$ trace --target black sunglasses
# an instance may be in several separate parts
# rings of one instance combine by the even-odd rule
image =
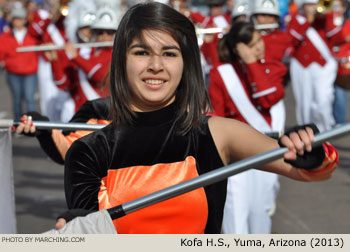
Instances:
[[[117,32],[114,30],[108,30],[102,29],[98,29],[94,31],[97,35],[104,35],[102,34],[107,33],[109,35],[113,35]]]

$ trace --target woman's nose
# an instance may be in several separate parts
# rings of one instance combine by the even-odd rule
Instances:
[[[157,55],[153,55],[150,59],[149,65],[149,69],[147,70],[154,72],[159,72],[163,70],[163,64],[161,56]]]

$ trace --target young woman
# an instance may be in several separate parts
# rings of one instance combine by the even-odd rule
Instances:
[[[91,210],[97,210],[117,205],[186,180],[222,166],[277,147],[278,142],[263,135],[246,124],[231,119],[204,116],[210,107],[201,70],[199,51],[194,26],[187,18],[170,7],[156,2],[134,5],[127,11],[119,25],[114,44],[111,66],[111,111],[113,118],[113,123],[104,128],[74,142],[67,153],[65,163],[65,189],[67,204],[70,209],[81,208]],[[220,233],[226,194],[227,181],[224,180],[132,213],[114,221],[117,233]],[[322,165],[323,157],[317,166],[320,174],[310,176],[311,172],[296,168],[280,159],[260,168],[299,180],[315,180],[328,178],[336,165],[335,156]],[[282,138],[281,142],[291,150],[284,157],[293,161],[296,157],[296,152],[303,154],[302,142],[309,154],[313,137],[312,129],[308,128]],[[65,222],[61,218],[55,227],[61,227]]]

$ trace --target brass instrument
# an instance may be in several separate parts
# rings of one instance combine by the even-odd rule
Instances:
[[[333,0],[319,0],[317,10],[317,12],[322,13],[324,13],[331,9],[333,6]]]
[[[62,14],[60,15],[67,16],[69,12],[69,5],[68,5],[71,0],[60,0],[60,5],[59,12]]]

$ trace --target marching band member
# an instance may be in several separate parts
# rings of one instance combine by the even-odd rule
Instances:
[[[40,95],[40,109],[43,114],[47,116],[53,121],[63,121],[65,112],[62,109],[62,105],[68,100],[72,99],[69,92],[64,91],[57,88],[53,80],[51,65],[47,58],[43,54],[39,56],[38,79]],[[35,10],[33,17],[33,21],[29,24],[28,31],[33,36],[40,40],[42,44],[52,44],[62,46],[65,44],[66,40],[64,28],[64,17],[59,10],[59,6],[47,1],[46,4],[48,10],[42,8]]]
[[[75,103],[75,111],[77,111],[81,105],[85,103],[86,101],[108,96],[109,92],[108,88],[103,83],[109,69],[109,65],[111,58],[112,51],[111,47],[91,48],[80,50],[76,50],[73,43],[68,43],[65,47],[65,51],[61,53],[57,52],[58,59],[51,62],[54,73],[55,83],[60,88],[70,90]],[[96,19],[92,25],[91,28],[97,42],[108,42],[113,41],[115,32],[118,25],[118,18],[115,12],[109,8],[99,8],[96,13]],[[83,50],[88,50],[89,53],[82,53]],[[69,60],[67,64],[67,56]]]
[[[206,21],[201,24],[205,24],[205,28],[213,27],[222,28],[224,29],[223,33],[230,28],[231,22],[231,13],[224,12],[224,6],[227,0],[209,0],[208,3],[210,14]],[[208,64],[212,66],[217,64],[219,61],[217,50],[218,43],[223,34],[216,34],[212,35],[210,34],[204,36],[204,41],[200,48],[200,49]]]
[[[303,0],[298,14],[292,17],[288,27],[288,31],[292,36],[292,42],[295,49],[293,56],[290,61],[290,72],[291,82],[296,103],[296,115],[298,124],[313,123],[317,125],[321,132],[332,128],[335,122],[332,111],[332,107],[334,99],[334,91],[333,84],[335,80],[337,72],[337,64],[330,50],[330,47],[333,40],[337,40],[341,35],[341,27],[334,26],[332,13],[322,14],[317,13],[318,0]]]
[[[219,52],[222,63],[213,68],[210,75],[209,93],[215,114],[219,116],[236,119],[248,124],[260,132],[272,132],[270,108],[283,98],[284,92],[282,81],[287,69],[280,61],[264,59],[265,51],[264,41],[251,23],[238,22],[233,24],[229,33],[223,37]],[[229,178],[223,224],[223,233],[271,233],[271,223],[269,211],[273,209],[275,199],[279,186],[277,175],[256,170],[252,170]]]
[[[259,31],[265,43],[266,47],[266,53],[265,57],[281,61],[287,56],[289,56],[292,45],[291,42],[291,35],[279,29],[280,25],[279,22],[281,14],[279,9],[279,5],[277,0],[256,0],[253,8],[252,19],[256,29]]]
[[[279,25],[280,15],[279,5],[277,0],[256,0],[254,4],[252,16],[252,20],[255,27],[259,32],[261,36],[264,41],[265,47],[265,59],[268,60],[270,59],[280,61],[285,61],[290,54],[292,50],[292,40],[291,35],[279,29]],[[285,127],[286,115],[285,109],[285,105],[282,98],[280,101],[271,107],[270,112],[272,118],[272,122],[271,126],[273,131],[283,131]]]

